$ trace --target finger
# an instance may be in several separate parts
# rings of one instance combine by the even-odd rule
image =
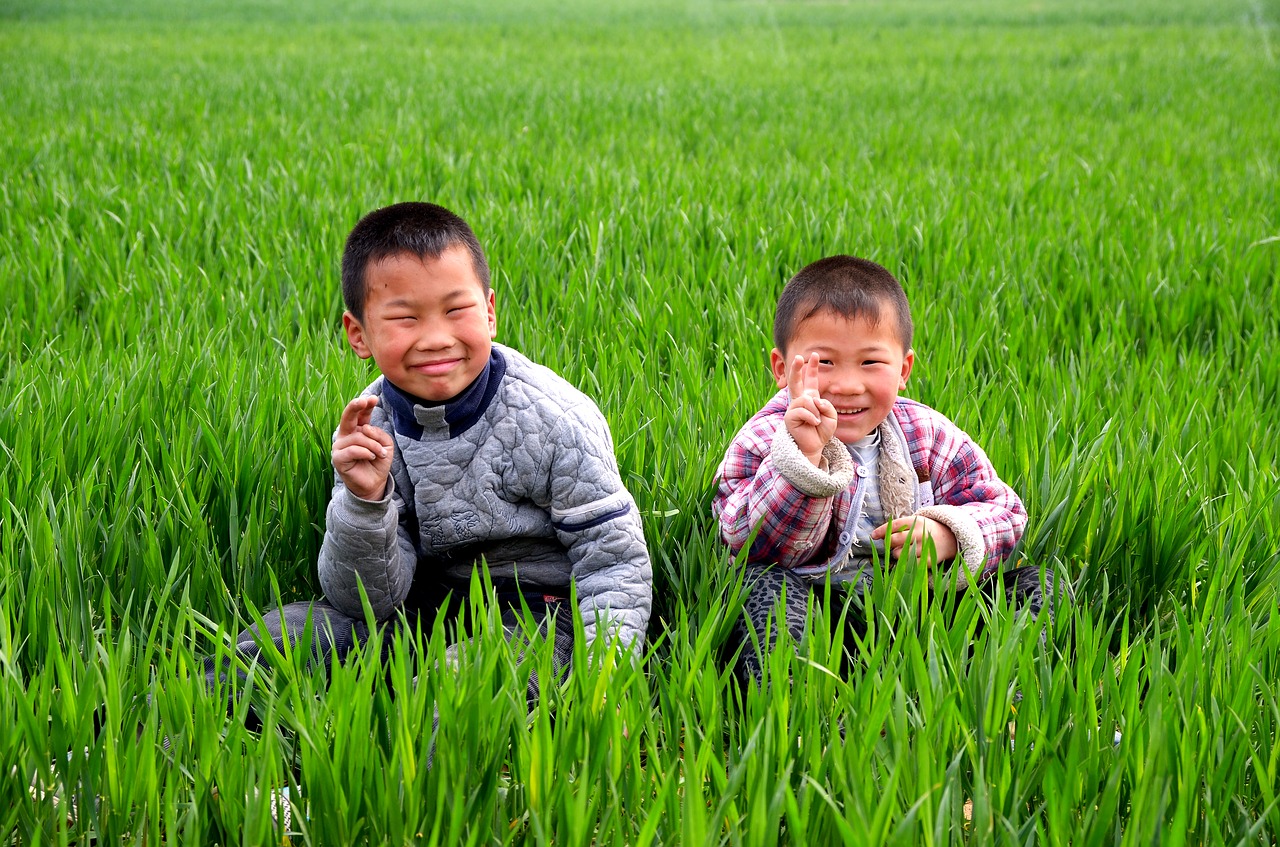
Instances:
[[[816,405],[818,411],[822,418],[828,420],[834,420],[838,418],[834,405],[829,401],[822,398],[818,398]]]
[[[804,360],[802,356],[798,354],[791,360],[787,371],[789,395],[793,398],[800,397],[803,393],[803,380]]]
[[[906,533],[910,534],[918,524],[918,519],[912,517],[893,520],[892,533]]]
[[[877,540],[886,539],[900,547],[903,542],[904,533],[909,536],[915,524],[915,518],[895,519],[890,523],[883,524],[873,530],[872,538]]]
[[[370,397],[357,397],[348,403],[343,411],[339,425],[339,431],[352,432],[361,424],[361,418],[364,414],[369,400],[374,399]]]
[[[804,422],[816,426],[821,423],[821,415],[819,411],[814,398],[807,395],[794,398],[790,407],[792,409],[798,410],[799,413],[798,418]]]
[[[353,446],[361,447],[371,453],[374,459],[383,458],[390,455],[391,447],[367,435],[362,430],[334,441],[334,451],[344,450]]]
[[[818,372],[819,370],[819,358],[817,353],[812,353],[804,366],[803,379],[803,390],[805,394],[815,397],[819,396]]]
[[[361,463],[376,462],[378,458],[377,454],[365,444],[354,444],[333,451],[332,458],[333,464],[336,468],[348,470]]]
[[[379,401],[377,397],[371,396],[363,398],[364,402],[357,415],[357,425],[362,426],[368,424],[372,416],[372,410],[378,405]]]
[[[379,444],[388,449],[394,446],[394,442],[389,433],[379,427],[369,424],[363,424],[360,429],[363,434],[379,443]]]
[[[785,423],[789,427],[797,427],[816,428],[820,426],[819,420],[812,411],[800,407],[796,407],[788,412],[784,418]]]
[[[341,416],[338,429],[339,435],[348,434],[355,431],[357,427],[368,421],[370,417],[370,411],[377,403],[377,398],[373,396],[364,396],[356,398],[347,404]]]

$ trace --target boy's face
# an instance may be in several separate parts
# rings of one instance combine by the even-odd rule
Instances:
[[[454,244],[435,259],[421,259],[412,254],[396,254],[366,267],[366,294],[364,319],[360,322],[348,311],[342,318],[351,347],[362,358],[372,358],[387,379],[403,391],[429,401],[440,402],[455,398],[482,372],[490,357],[492,340],[496,335],[496,316],[493,290],[486,294],[474,270],[470,254],[464,246]]]
[[[844,443],[852,443],[870,434],[890,413],[900,390],[905,389],[914,359],[913,351],[905,351],[896,331],[895,322],[886,314],[877,324],[860,317],[850,320],[828,311],[821,311],[799,322],[785,351],[771,350],[771,365],[779,389],[788,386],[788,365],[798,354],[807,359],[813,352],[819,356],[819,394],[836,408],[838,418],[835,436]]]

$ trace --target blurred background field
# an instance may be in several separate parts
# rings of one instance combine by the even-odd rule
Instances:
[[[648,843],[1110,842],[1114,840],[1273,841],[1280,829],[1277,803],[1280,533],[1280,293],[1280,6],[1273,2],[542,2],[48,2],[0,1],[0,719],[0,831],[21,842],[144,839],[259,842],[270,837],[269,791],[288,784],[303,803],[289,825],[295,842]],[[364,211],[401,199],[432,199],[464,215],[490,253],[502,340],[558,371],[597,399],[612,427],[624,478],[643,509],[658,582],[654,656],[646,667],[579,675],[525,719],[518,666],[492,649],[461,680],[428,672],[393,701],[357,667],[339,672],[329,697],[295,659],[266,706],[285,728],[251,735],[201,692],[194,663],[272,604],[317,596],[314,566],[332,474],[327,446],[341,406],[374,376],[341,339],[338,261],[344,235]],[[905,282],[917,324],[911,395],[942,410],[981,443],[1032,515],[1020,554],[1076,581],[1079,604],[1048,637],[1000,615],[972,652],[908,572],[887,592],[872,659],[842,675],[830,654],[790,668],[796,685],[745,697],[723,678],[715,655],[734,604],[733,569],[717,546],[709,506],[718,461],[735,430],[773,391],[766,364],[773,304],[784,280],[809,261],[838,251],[877,259]],[[433,702],[456,717],[436,768],[423,768]]]

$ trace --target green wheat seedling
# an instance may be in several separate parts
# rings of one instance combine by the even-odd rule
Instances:
[[[0,3],[0,741],[0,839],[7,843],[822,844],[1269,844],[1280,834],[1280,596],[1280,367],[1280,244],[1276,9],[1259,2],[920,2],[894,5],[505,0],[489,4],[170,2]],[[341,339],[337,262],[345,232],[371,207],[402,199],[433,199],[464,214],[490,252],[502,340],[566,376],[600,403],[653,552],[656,608],[643,661],[579,645],[570,676],[555,678],[551,647],[526,615],[526,650],[509,649],[481,574],[464,613],[469,649],[446,653],[453,629],[409,630],[327,672],[312,659],[313,634],[254,663],[235,656],[234,636],[284,603],[319,597],[315,566],[333,474],[327,454],[338,410],[375,375]],[[740,686],[727,647],[743,601],[743,568],[722,548],[710,509],[720,457],[735,431],[776,390],[767,368],[773,307],[783,281],[809,261],[838,251],[871,257],[902,279],[914,308],[917,359],[907,393],[951,416],[1022,495],[1031,519],[1014,559],[1070,583],[1075,599],[1050,620],[1015,616],[999,591],[986,600],[932,589],[926,562],[884,569],[866,601],[867,631],[846,655],[841,603],[767,658],[763,687]],[[551,683],[527,704],[529,675]],[[228,671],[209,689],[205,659]]]

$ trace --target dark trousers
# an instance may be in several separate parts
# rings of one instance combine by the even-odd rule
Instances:
[[[437,616],[456,623],[466,594],[466,586],[461,586],[450,592],[446,585],[436,590],[415,590],[401,615],[389,619],[372,632],[363,618],[352,618],[323,601],[291,603],[264,613],[261,629],[257,624],[241,632],[236,639],[236,652],[246,665],[265,663],[260,644],[270,640],[278,650],[298,644],[310,622],[312,659],[328,670],[335,662],[341,664],[353,649],[375,640],[380,643],[384,662],[389,655],[397,633],[420,626],[423,632],[430,633]],[[512,580],[494,582],[503,628],[509,642],[522,654],[525,646],[521,607],[526,604],[539,622],[539,636],[551,638],[554,643],[553,668],[558,677],[564,674],[572,659],[574,636],[574,610],[565,598],[545,594],[527,587],[522,592]],[[212,657],[204,659],[205,682],[212,691],[219,678],[225,679],[230,669],[230,662],[219,663]],[[532,673],[526,693],[530,706],[539,698],[538,674]],[[452,659],[465,642],[461,637],[447,647],[446,655]],[[252,728],[261,727],[258,719],[251,713],[249,721]],[[241,670],[238,674],[243,682],[247,676]]]
[[[810,583],[789,571],[777,566],[747,565],[746,593],[742,615],[732,631],[726,649],[731,654],[738,652],[735,671],[741,683],[754,682],[757,686],[762,682],[764,661],[776,645],[778,630],[785,628],[795,645],[803,646],[810,598],[815,610],[822,611],[823,583]],[[1042,575],[1039,567],[1023,567],[1004,573],[1002,581],[990,577],[976,587],[990,600],[1002,583],[1009,608],[1035,616],[1046,608],[1051,622],[1056,609],[1070,601],[1069,587],[1057,585],[1053,573],[1047,569]],[[843,635],[846,654],[856,652],[856,640],[865,634],[865,619],[863,615],[863,597],[870,588],[872,576],[865,573],[860,579],[832,587],[830,608],[825,610],[834,625],[844,609],[846,631]],[[963,586],[956,590],[957,603],[970,588]]]

